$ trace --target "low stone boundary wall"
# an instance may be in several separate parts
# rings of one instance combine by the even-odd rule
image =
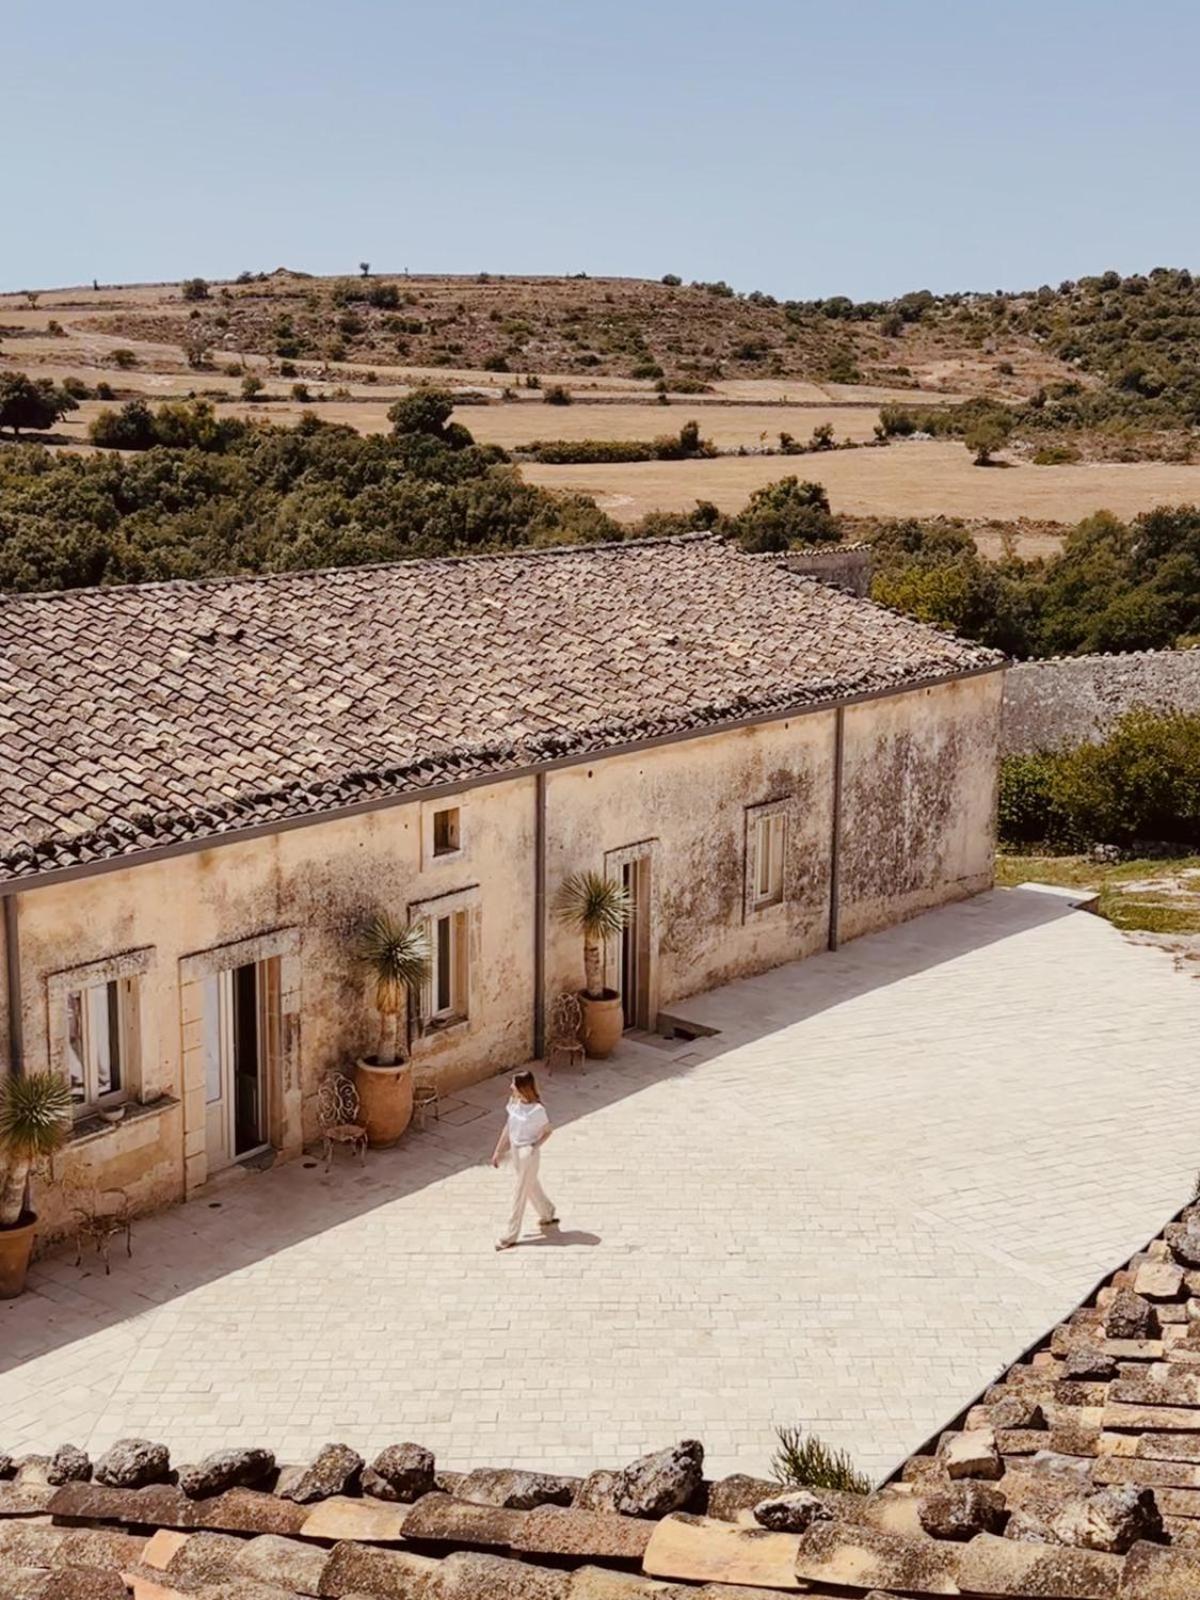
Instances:
[[[1100,740],[1119,717],[1137,706],[1200,713],[1200,649],[1137,652],[1060,658],[1015,664],[1006,673],[1001,743],[1002,755],[1067,747]]]

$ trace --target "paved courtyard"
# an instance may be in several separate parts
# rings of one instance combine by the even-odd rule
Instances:
[[[611,1062],[556,1075],[545,1092],[558,1128],[542,1170],[564,1220],[560,1236],[493,1254],[510,1182],[487,1165],[506,1085],[495,1079],[455,1100],[442,1124],[329,1176],[309,1160],[228,1182],[187,1206],[137,1225],[133,1261],[116,1254],[111,1279],[59,1255],[35,1268],[29,1295],[0,1307],[0,1446],[13,1451],[147,1434],[168,1441],[178,1459],[230,1442],[264,1443],[291,1460],[334,1438],[368,1451],[403,1438],[428,1443],[445,1466],[520,1464],[568,1471],[618,1461],[683,1435],[703,1438],[714,1472],[765,1469],[776,1423],[805,1423],[879,1473],[910,1452],[1151,1234],[1187,1199],[1200,1157],[1199,989],[1162,951],[1138,946],[1053,892],[997,892],[673,1008],[720,1031],[697,1044],[624,1043]]]

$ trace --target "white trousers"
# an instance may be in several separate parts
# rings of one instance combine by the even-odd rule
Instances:
[[[525,1145],[512,1147],[512,1161],[515,1172],[515,1187],[512,1210],[507,1227],[502,1237],[505,1242],[515,1241],[519,1236],[526,1206],[532,1204],[540,1221],[548,1222],[555,1217],[554,1206],[541,1186],[539,1178],[540,1147]]]

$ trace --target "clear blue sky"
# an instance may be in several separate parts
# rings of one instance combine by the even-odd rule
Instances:
[[[1200,152],[1200,6],[1185,0],[623,0],[192,0],[8,0],[0,11],[6,118],[0,281],[3,288],[231,275],[243,268],[352,272],[364,258],[377,270],[682,274],[800,298],[835,293],[878,298],[920,287],[1023,287],[1102,270],[1200,265],[1197,159]]]

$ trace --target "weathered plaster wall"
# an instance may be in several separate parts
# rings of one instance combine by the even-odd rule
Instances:
[[[1003,675],[995,673],[846,707],[845,718],[839,928],[842,941],[898,922],[923,910],[991,887],[995,844],[995,759]]]
[[[604,854],[644,840],[658,840],[653,887],[658,933],[657,1002],[662,1006],[736,976],[759,971],[822,948],[827,936],[834,712],[826,712],[665,746],[651,751],[553,772],[547,778],[548,843],[547,885],[550,902],[563,879],[575,871],[602,867]],[[785,799],[789,821],[784,903],[747,915],[744,903],[747,807]],[[547,992],[578,988],[583,974],[579,937],[551,920],[547,940]]]
[[[422,848],[422,802],[23,893],[19,905],[26,1062],[30,1071],[47,1065],[52,1049],[47,979],[53,974],[134,949],[151,949],[154,961],[140,981],[143,1098],[168,1095],[193,1111],[187,1132],[188,1188],[205,1178],[193,1099],[203,1111],[203,1086],[188,1035],[198,1024],[181,1000],[195,988],[187,962],[205,951],[289,929],[297,933],[299,1083],[282,1085],[291,1113],[281,1143],[290,1154],[315,1133],[315,1087],[326,1070],[376,1047],[376,1020],[363,978],[351,959],[354,935],[366,912],[385,907],[403,918],[409,905],[478,885],[489,912],[480,922],[471,1020],[445,1037],[432,1035],[414,1043],[414,1059],[436,1068],[444,1088],[475,1080],[531,1054],[532,932],[529,917],[533,876],[534,783],[524,778],[458,796],[463,822],[463,848],[456,856],[434,860]],[[158,1116],[142,1117],[72,1146],[64,1160],[87,1160],[96,1170],[125,1172],[124,1156],[134,1146],[145,1151],[135,1199],[146,1208],[177,1198],[183,1186],[184,1138],[177,1104]],[[151,1123],[159,1128],[153,1150],[144,1143]]]
[[[1002,736],[1002,754],[1062,748],[1100,740],[1119,717],[1136,706],[1200,713],[1200,649],[1133,652],[1119,655],[1097,655],[1019,663],[1006,674]]]

